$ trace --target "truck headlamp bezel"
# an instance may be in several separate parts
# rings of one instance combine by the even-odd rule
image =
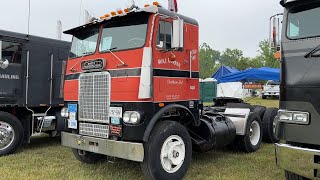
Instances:
[[[307,112],[295,111],[279,110],[278,113],[277,117],[280,123],[281,122],[295,124],[301,124],[305,125],[309,124],[310,120],[310,114]]]
[[[126,111],[125,113],[124,111],[123,118],[124,123],[128,124],[132,124],[135,125],[140,123],[142,118],[141,117],[141,113],[140,113],[136,111]]]

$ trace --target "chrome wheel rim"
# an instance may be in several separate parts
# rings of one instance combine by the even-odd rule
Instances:
[[[0,121],[0,150],[3,150],[7,148],[13,143],[15,136],[14,130],[12,126],[6,122]]]
[[[185,144],[182,138],[176,135],[171,135],[173,136],[168,137],[162,146],[160,155],[161,163],[162,166],[165,171],[169,173],[174,173],[178,171],[180,169],[184,162],[185,156]]]
[[[253,121],[250,127],[250,141],[253,146],[255,146],[259,143],[260,139],[260,126],[258,122],[257,121]]]

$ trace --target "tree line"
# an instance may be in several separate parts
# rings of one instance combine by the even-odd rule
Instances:
[[[240,70],[244,70],[250,68],[270,67],[275,68],[280,68],[280,62],[274,58],[274,53],[275,51],[268,40],[264,40],[259,43],[259,54],[255,57],[252,58],[248,57],[244,57],[242,50],[236,49],[231,49],[227,48],[222,52],[215,50],[206,43],[203,43],[200,47],[200,78],[204,79],[210,77],[222,66],[227,66],[234,67]]]

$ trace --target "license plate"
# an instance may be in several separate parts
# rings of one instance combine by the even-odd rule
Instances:
[[[77,104],[68,104],[68,111],[72,113],[77,113]]]
[[[109,116],[112,118],[122,118],[122,108],[120,107],[110,107]]]
[[[120,123],[120,118],[117,118],[111,117],[111,124],[119,125]]]
[[[71,129],[77,129],[77,122],[78,121],[69,119],[68,122],[68,128]]]
[[[76,120],[76,113],[72,112],[70,112],[69,115],[69,119],[72,120]]]

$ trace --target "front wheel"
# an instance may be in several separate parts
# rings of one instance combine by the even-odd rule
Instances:
[[[18,149],[21,145],[22,144],[24,135],[24,131],[21,122],[14,116],[8,113],[2,112],[0,112],[0,156],[7,155],[12,153]]]
[[[142,164],[142,169],[145,175],[148,180],[153,180],[182,179],[186,173],[190,165],[192,157],[192,147],[191,138],[186,128],[180,124],[176,122],[170,121],[164,121],[158,123],[153,130],[149,140],[145,145],[145,155],[144,160]]]

